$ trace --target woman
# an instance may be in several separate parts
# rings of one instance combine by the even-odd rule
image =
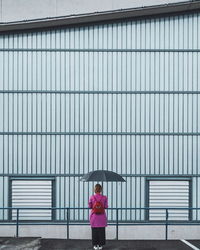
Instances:
[[[92,230],[92,242],[94,249],[102,249],[102,246],[105,245],[105,228],[107,225],[107,219],[105,211],[105,208],[108,208],[108,202],[107,197],[102,195],[102,187],[100,184],[96,184],[94,190],[95,194],[90,197],[89,202],[89,208],[93,208],[92,209],[90,213],[90,223]]]

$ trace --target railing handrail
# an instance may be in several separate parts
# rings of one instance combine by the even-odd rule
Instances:
[[[12,220],[11,223],[15,222],[16,226],[16,237],[20,236],[19,235],[19,227],[20,223],[23,224],[24,220],[20,220],[20,213],[19,215],[20,210],[62,210],[67,211],[67,220],[63,220],[66,221],[67,231],[67,239],[69,239],[69,227],[71,223],[74,220],[70,220],[70,210],[88,210],[92,208],[84,207],[55,207],[0,207],[0,210],[12,210],[16,210],[16,220]],[[172,210],[188,210],[188,214],[191,210],[200,210],[200,207],[196,208],[192,207],[153,207],[125,208],[120,207],[118,208],[108,208],[108,210],[116,210],[116,219],[116,223],[113,225],[116,225],[116,238],[118,241],[119,227],[119,226],[123,224],[124,226],[124,222],[121,224],[119,221],[118,212],[121,210],[164,210],[165,212],[165,220],[161,220],[163,225],[165,225],[165,238],[167,241],[168,237],[168,225],[169,227],[171,221],[169,221],[169,211]],[[192,224],[188,216],[187,225],[192,225]],[[149,221],[150,223],[148,224],[153,225],[155,225],[155,221]],[[180,220],[179,223],[173,223],[173,225],[178,225],[182,222]],[[50,223],[48,222],[54,222],[54,220],[47,220],[48,224]],[[28,224],[30,225],[34,225],[34,222],[30,223]],[[10,221],[5,220],[5,224],[6,224]],[[146,221],[144,220],[140,220],[142,225],[142,221]],[[159,220],[157,223],[159,222],[159,226],[161,224]],[[127,223],[125,223],[126,225],[130,225]],[[185,219],[183,222],[186,223]],[[138,220],[134,220],[132,221],[136,221]]]
[[[130,208],[114,207],[108,207],[110,208],[106,208],[106,210],[151,210],[158,209],[167,210],[165,209],[172,210],[176,209],[179,210],[200,210],[200,207],[167,207],[134,207]],[[75,209],[73,210],[80,209],[84,209],[89,210],[92,208],[84,207],[0,207],[0,210],[9,209],[42,209],[48,209],[46,210],[53,209]]]

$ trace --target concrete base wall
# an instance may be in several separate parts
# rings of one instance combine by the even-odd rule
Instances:
[[[193,239],[199,239],[200,237],[200,226],[198,225],[195,225],[191,226],[170,226],[168,231],[168,235],[170,239],[184,239],[188,240]]]
[[[139,226],[123,226],[119,227],[119,239],[126,240],[132,239],[136,240],[151,239],[165,239],[165,227],[163,226],[146,226],[143,225]]]
[[[137,225],[135,226],[120,226],[118,234],[120,240],[165,240],[165,226],[159,225]],[[54,238],[67,239],[67,229],[66,225],[23,225],[19,227],[19,237],[31,237]],[[169,226],[168,231],[168,239],[199,239],[200,231],[200,225],[196,225],[190,226],[184,225],[182,226]],[[74,226],[70,226],[69,235],[70,239],[91,239],[91,230],[90,226],[76,226],[72,225]],[[10,226],[4,226],[0,225],[0,233],[1,237],[16,237],[16,227],[12,225]],[[106,228],[106,235],[107,239],[112,240],[116,239],[116,226],[110,226]]]

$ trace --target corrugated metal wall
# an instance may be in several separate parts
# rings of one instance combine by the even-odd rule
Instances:
[[[198,99],[200,91],[200,75],[198,71],[200,64],[200,14],[192,14],[183,16],[109,24],[98,25],[40,32],[4,35],[0,36],[0,164],[1,206],[8,206],[8,177],[15,175],[56,175],[56,206],[87,206],[88,197],[92,192],[92,184],[79,182],[79,175],[94,169],[108,169],[126,175],[127,184],[104,184],[104,192],[108,194],[110,207],[145,207],[145,175],[193,175],[193,206],[200,207],[200,200],[197,192],[200,184],[200,179],[198,154],[200,142],[200,104]],[[144,219],[144,213],[133,213],[122,211],[122,219]],[[75,219],[83,219],[83,213],[70,214]],[[57,219],[61,219],[65,216],[60,212]],[[114,218],[115,214],[109,215]]]

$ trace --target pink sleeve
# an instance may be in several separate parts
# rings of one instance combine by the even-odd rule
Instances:
[[[106,196],[105,195],[104,208],[108,208],[108,200]]]
[[[93,204],[92,200],[92,196],[91,196],[88,203],[88,207],[91,208],[92,208]]]

